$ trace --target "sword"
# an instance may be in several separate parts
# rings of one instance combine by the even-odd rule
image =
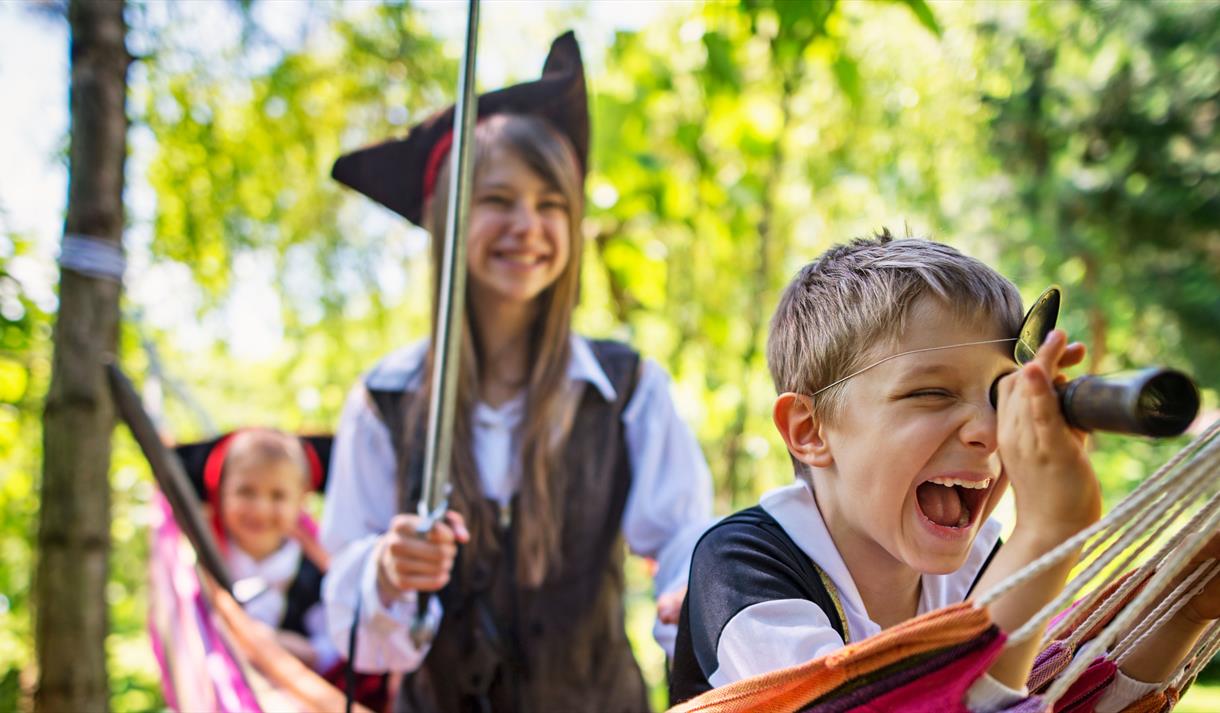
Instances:
[[[465,231],[469,207],[473,146],[472,138],[477,114],[477,98],[474,92],[479,0],[469,0],[465,40],[460,70],[458,94],[454,112],[453,163],[448,194],[446,227],[442,249],[432,374],[431,378],[422,490],[417,512],[421,518],[416,535],[425,540],[432,528],[447,513],[450,490],[449,479],[458,370],[461,347],[466,275]],[[419,592],[418,608],[409,630],[415,647],[420,648],[432,642],[439,622],[428,616],[430,593]]]

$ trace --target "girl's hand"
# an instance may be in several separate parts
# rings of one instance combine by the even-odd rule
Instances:
[[[274,636],[278,643],[286,650],[311,668],[315,666],[317,658],[316,653],[308,639],[296,632],[284,630],[275,630]]]
[[[469,535],[461,515],[449,510],[443,520],[437,522],[423,540],[416,534],[420,519],[419,515],[401,514],[394,517],[376,549],[378,590],[383,603],[387,605],[406,591],[433,592],[442,589],[449,581],[458,545],[469,541]]]
[[[661,624],[678,624],[681,610],[687,590],[685,586],[678,589],[667,592],[657,598],[657,617]]]
[[[1053,330],[1038,351],[1035,359],[1000,381],[997,432],[1002,467],[1013,485],[1018,525],[1031,528],[1059,541],[1096,522],[1101,510],[1100,488],[1084,448],[1086,434],[1068,426],[1062,414],[1055,385],[1064,381],[1059,369],[1077,364],[1084,358],[1084,346],[1079,344],[1068,345],[1062,330]]]

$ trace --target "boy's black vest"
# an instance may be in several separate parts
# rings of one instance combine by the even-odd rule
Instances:
[[[627,346],[609,341],[589,342],[618,398],[608,403],[594,385],[585,385],[564,457],[567,479],[563,497],[561,561],[537,590],[518,585],[514,577],[515,527],[500,527],[499,538],[466,567],[462,559],[473,554],[462,549],[450,583],[439,593],[444,612],[440,629],[420,669],[404,678],[396,708],[411,711],[635,711],[648,709],[645,687],[625,633],[623,601],[623,544],[620,529],[631,480],[621,416],[636,386],[640,357]],[[398,484],[402,511],[413,512],[421,493],[423,455],[419,448],[404,449],[404,417],[409,411],[413,394],[405,389],[411,378],[404,376],[399,384],[370,384],[369,393],[391,435],[400,464]],[[485,499],[483,517],[498,520],[499,506]],[[519,512],[514,498],[511,523],[530,514]]]

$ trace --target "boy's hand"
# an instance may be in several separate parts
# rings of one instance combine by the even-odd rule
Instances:
[[[1212,620],[1220,618],[1220,575],[1217,575],[1184,607],[1184,615],[1196,623],[1208,623]],[[1184,575],[1188,575],[1207,559],[1220,559],[1220,533],[1215,533],[1210,540],[1183,571]]]
[[[1059,369],[1077,364],[1083,359],[1085,350],[1082,344],[1069,345],[1062,330],[1053,330],[1038,351],[1035,359],[1000,381],[997,430],[1001,463],[1013,486],[1018,526],[1029,532],[1038,533],[1056,543],[1090,525],[1100,517],[1101,503],[1100,488],[1084,448],[1085,434],[1068,426],[1062,414],[1055,385],[1064,381]]]
[[[409,591],[433,592],[442,589],[449,581],[458,545],[469,541],[469,535],[461,515],[449,510],[444,518],[433,526],[425,539],[421,539],[417,533],[420,517],[412,514],[399,514],[392,519],[388,530],[376,549],[378,590],[382,600],[387,605],[403,593]]]

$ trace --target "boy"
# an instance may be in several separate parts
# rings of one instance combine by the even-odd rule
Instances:
[[[975,589],[983,591],[1097,520],[1101,512],[1100,489],[1084,450],[1083,435],[1065,425],[1053,387],[1060,369],[1081,362],[1085,349],[1053,331],[1032,361],[1019,369],[1012,359],[1014,338],[1023,316],[1016,287],[984,264],[943,245],[916,239],[895,240],[886,230],[874,239],[836,246],[801,271],[785,291],[773,319],[767,348],[768,364],[779,392],[772,418],[791,455],[799,482],[766,494],[758,506],[724,519],[705,534],[693,556],[688,596],[682,610],[670,691],[675,703],[726,683],[808,661],[923,613],[962,601]],[[965,698],[971,710],[992,710],[1019,701],[1041,636],[1006,650]],[[1060,592],[1071,565],[1066,563],[1042,573],[990,607],[993,620],[1005,631],[1012,631]],[[1009,540],[999,547],[999,523],[988,517],[1010,481],[1015,493],[1017,523]],[[1130,701],[1150,689],[1122,676],[1108,691]],[[993,382],[998,396],[998,411],[990,401]]]

